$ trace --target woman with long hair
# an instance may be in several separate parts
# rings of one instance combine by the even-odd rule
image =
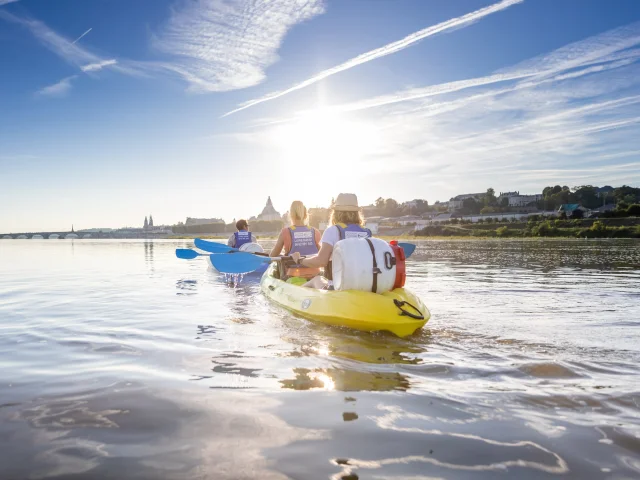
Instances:
[[[315,255],[301,258],[302,254],[295,252],[291,254],[295,262],[302,267],[319,268],[324,268],[324,278],[320,276],[315,277],[304,285],[313,288],[332,288],[332,266],[331,261],[333,249],[337,242],[346,238],[358,237],[363,238],[372,237],[371,231],[364,227],[364,220],[355,194],[340,193],[332,206],[330,218],[330,225],[323,233],[319,252]]]
[[[281,255],[283,248],[285,255],[291,255],[295,253],[304,256],[312,256],[318,254],[320,247],[320,233],[317,229],[308,226],[308,211],[301,201],[295,200],[291,205],[289,212],[289,216],[291,225],[282,229],[274,247],[270,253],[270,257],[276,257]],[[288,268],[286,273],[288,277],[301,277],[307,280],[319,274],[321,269],[312,267],[303,267],[299,265],[295,265]]]

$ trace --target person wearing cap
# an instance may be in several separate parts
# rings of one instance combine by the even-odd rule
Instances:
[[[316,276],[303,286],[315,288],[332,288],[332,270],[331,259],[334,246],[337,242],[346,238],[365,238],[373,236],[371,231],[364,227],[364,220],[355,194],[340,193],[333,204],[329,222],[331,226],[324,231],[321,240],[321,246],[317,255],[300,259],[300,253],[295,252],[291,255],[294,261],[302,267],[319,268],[324,268],[324,277]]]
[[[243,219],[241,219],[236,222],[236,227],[237,231],[228,238],[227,244],[229,247],[236,248],[240,248],[242,245],[250,243],[257,243],[257,239],[249,230],[249,225],[247,221]]]

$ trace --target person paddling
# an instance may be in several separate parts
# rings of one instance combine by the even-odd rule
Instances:
[[[292,203],[289,211],[289,215],[291,226],[283,228],[280,233],[275,245],[270,253],[270,257],[277,257],[281,255],[283,248],[286,256],[295,253],[304,256],[311,256],[319,253],[321,236],[319,230],[308,226],[308,213],[306,208],[301,201],[296,200]],[[303,283],[308,279],[320,274],[320,269],[316,268],[302,267],[298,265],[294,265],[287,268],[286,273],[287,277],[293,277],[290,283]],[[302,278],[302,281],[297,280],[293,280],[293,278]]]
[[[364,220],[355,194],[341,193],[336,199],[332,208],[329,222],[331,226],[324,231],[321,240],[321,246],[317,255],[300,259],[301,255],[298,251],[291,254],[294,261],[302,267],[319,268],[324,268],[324,277],[318,275],[303,286],[314,288],[332,288],[332,268],[331,259],[334,246],[337,242],[346,238],[352,238],[356,237],[367,238],[372,236],[371,231],[364,227]]]
[[[230,247],[235,248],[239,248],[246,244],[251,243],[257,243],[257,239],[249,230],[249,225],[247,221],[243,219],[241,219],[236,222],[236,227],[237,231],[228,238],[227,245]]]

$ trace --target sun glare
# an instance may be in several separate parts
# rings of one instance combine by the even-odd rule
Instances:
[[[293,121],[274,127],[269,134],[271,140],[279,150],[283,161],[288,165],[295,165],[314,166],[317,173],[322,177],[326,177],[331,174],[335,175],[336,169],[343,175],[358,173],[363,166],[363,162],[367,155],[375,152],[381,140],[375,128],[365,122],[342,117],[338,114],[322,110],[315,110],[301,116]],[[327,180],[327,178],[317,178],[318,181]]]

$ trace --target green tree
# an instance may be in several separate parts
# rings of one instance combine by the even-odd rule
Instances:
[[[485,194],[484,198],[484,202],[485,206],[492,206],[496,205],[497,201],[495,194],[495,190],[492,188],[488,188]]]
[[[464,200],[463,199],[462,209],[463,213],[470,214],[475,214],[479,213],[481,208],[482,208],[482,205],[473,198],[468,198]]]
[[[390,217],[397,216],[399,212],[399,206],[397,201],[391,198],[389,198],[384,201],[384,213],[385,215]]]
[[[602,202],[598,195],[598,188],[590,185],[586,185],[574,188],[574,193],[576,201],[585,207],[591,209],[597,208]]]
[[[582,219],[584,216],[584,212],[580,209],[575,209],[571,214],[571,218],[574,219]]]

